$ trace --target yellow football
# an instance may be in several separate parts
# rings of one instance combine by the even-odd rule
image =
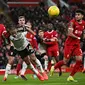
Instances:
[[[51,16],[58,16],[60,12],[59,8],[56,6],[50,6],[48,9],[48,14]]]

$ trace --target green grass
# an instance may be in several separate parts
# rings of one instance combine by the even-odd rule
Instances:
[[[64,74],[60,77],[59,78],[57,73],[55,73],[52,77],[48,77],[50,78],[46,81],[40,81],[36,78],[37,79],[33,79],[31,76],[31,74],[26,75],[26,76],[28,79],[29,80],[25,81],[20,78],[18,79],[14,79],[15,75],[9,75],[7,81],[5,82],[1,81],[3,80],[3,75],[0,75],[0,85],[85,85],[85,74],[81,73],[78,73],[73,77],[78,80],[77,84],[76,82],[67,82],[66,80],[69,74],[70,73],[62,73]]]

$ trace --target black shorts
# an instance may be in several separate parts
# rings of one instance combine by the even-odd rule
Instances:
[[[26,58],[27,56],[32,54],[33,52],[34,54],[34,50],[30,44],[29,43],[25,49],[21,51],[17,51],[19,55],[20,55],[23,60],[25,56]]]
[[[18,55],[17,50],[13,48],[15,47],[11,46],[9,51],[8,49],[7,51],[9,56],[14,57],[17,55]]]
[[[42,53],[41,55],[37,55],[36,54],[37,60],[38,58],[42,65],[43,65],[45,60],[44,59],[44,55],[45,57],[46,53]]]

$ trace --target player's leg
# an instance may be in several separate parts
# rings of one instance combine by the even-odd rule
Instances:
[[[46,54],[43,56],[44,60],[44,68],[46,72],[48,71],[47,66],[48,68],[48,56]]]
[[[41,80],[43,81],[44,80],[43,76],[38,71],[37,69],[35,69],[35,67],[32,65],[31,60],[30,58],[32,57],[30,55],[32,55],[34,53],[34,50],[31,48],[31,46],[29,45],[25,49],[21,51],[18,51],[18,54],[21,56],[22,59],[23,59],[23,61],[25,61],[27,65],[30,65],[32,69],[32,70],[37,76]],[[30,48],[30,49],[29,48]],[[30,56],[30,57],[29,57]],[[32,56],[33,57],[33,56]],[[36,58],[35,59],[36,59]]]
[[[62,66],[67,64],[68,60],[69,59],[64,58],[64,59],[55,64],[51,69],[50,71],[52,75],[54,71],[54,70],[58,68],[58,69],[62,67]]]
[[[45,71],[47,72],[48,68],[47,70],[48,64],[48,55],[47,57],[46,53],[42,53],[41,55],[37,54],[39,55],[36,54],[37,59],[40,61]]]
[[[54,47],[53,48],[53,57],[55,61],[52,65],[51,69],[54,68],[54,63],[57,63],[59,60],[59,51],[58,46]],[[61,67],[57,68],[59,69],[59,76],[63,75],[62,74]],[[53,74],[52,70],[51,72],[50,70],[50,76],[54,75]]]
[[[18,56],[18,62],[16,70],[16,74],[17,76],[13,78],[18,79],[20,76],[23,80],[27,80],[27,79],[24,74],[25,74],[25,72],[27,68],[27,66],[25,62],[24,63],[20,56]]]
[[[18,78],[20,73],[21,67],[23,61],[19,55],[17,57],[18,63],[16,69],[16,75],[18,76],[14,77],[17,79]]]
[[[10,56],[8,60],[8,62],[6,66],[4,78],[3,80],[6,81],[9,73],[11,69],[12,63],[13,65],[14,57]]]
[[[77,82],[77,80],[74,80],[73,76],[74,76],[80,67],[80,66],[82,63],[82,59],[80,57],[82,56],[77,56],[76,59],[77,57],[76,63],[73,68],[73,69],[71,73],[67,79],[67,81],[70,81]]]
[[[20,76],[23,80],[27,80],[27,79],[24,74],[25,74],[25,72],[27,68],[27,67],[26,63],[23,63],[23,58],[22,60],[21,56],[17,55],[18,65],[17,63],[16,74],[16,75],[18,75],[13,78],[18,79]],[[17,53],[18,55],[18,52]]]
[[[27,69],[27,65],[23,60],[21,72],[20,73],[21,75],[25,75],[26,69]]]
[[[37,59],[34,53],[33,52],[30,56],[31,60],[32,60],[38,65],[43,76],[46,81],[48,78],[48,77],[43,68],[40,61]]]
[[[66,65],[69,60],[70,56],[72,52],[71,49],[73,47],[67,46],[65,46],[64,51],[64,59],[59,61],[59,62],[54,65],[54,67],[52,67],[50,71],[51,71],[52,74],[56,68],[57,69],[58,67],[58,69],[62,67],[64,65]]]
[[[51,65],[52,55],[52,51],[51,50],[53,49],[49,48],[45,51],[48,51],[46,52],[48,57],[48,69],[47,67],[48,71],[50,71],[52,64]]]
[[[23,59],[26,63],[28,66],[29,64],[32,70],[37,76],[39,79],[39,80],[43,81],[44,80],[43,76],[39,73],[37,69],[36,70],[31,62],[29,57],[28,56]]]
[[[80,67],[82,63],[82,52],[80,48],[81,47],[79,47],[75,49],[74,52],[76,56],[76,62],[75,66],[74,66],[72,71],[70,75],[67,79],[67,81],[71,81],[76,82],[78,81],[74,80],[73,76],[76,74]]]
[[[14,78],[16,79],[20,77],[25,80],[27,80],[27,79],[24,74],[25,74],[25,72],[27,68],[27,66],[25,62],[23,64],[23,61],[19,55],[17,56],[18,62],[16,70],[16,75],[18,75]]]
[[[85,73],[85,51],[83,54],[83,68],[82,72]]]

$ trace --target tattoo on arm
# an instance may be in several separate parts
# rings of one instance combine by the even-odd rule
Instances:
[[[73,28],[73,22],[70,22],[69,24],[69,28]]]

